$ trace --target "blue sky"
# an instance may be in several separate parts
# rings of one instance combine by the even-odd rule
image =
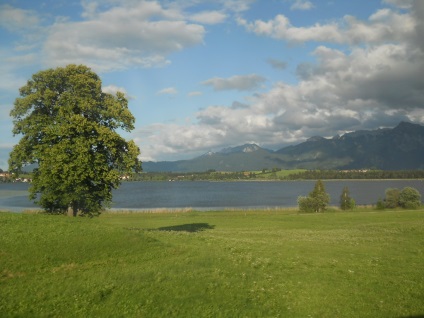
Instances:
[[[86,64],[102,77],[104,91],[113,93],[119,90],[127,94],[130,108],[136,119],[136,129],[124,136],[135,141],[141,147],[141,160],[173,160],[191,158],[207,152],[253,142],[267,148],[274,149],[301,142],[314,135],[328,137],[354,130],[396,126],[401,120],[424,124],[424,0],[361,0],[355,1],[333,0],[159,0],[155,1],[125,0],[48,0],[44,1],[0,0],[0,168],[7,169],[8,154],[21,136],[12,137],[12,119],[8,116],[19,89],[35,73],[41,70],[71,64]]]

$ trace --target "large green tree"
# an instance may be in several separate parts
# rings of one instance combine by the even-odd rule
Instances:
[[[30,198],[51,213],[67,213],[74,216],[78,213],[92,215],[98,214],[104,207],[109,205],[112,199],[112,190],[120,185],[120,176],[141,170],[141,164],[137,158],[140,152],[134,141],[127,141],[118,134],[118,130],[131,131],[134,127],[134,118],[128,108],[128,101],[120,91],[114,95],[102,92],[100,77],[84,65],[67,65],[69,66],[41,71],[33,75],[26,85],[20,88],[20,96],[15,100],[14,107],[10,114],[14,120],[13,134],[22,136],[18,144],[14,146],[9,159],[9,169],[16,173],[21,172],[23,166],[35,163],[37,167],[33,174],[33,181],[30,187]]]

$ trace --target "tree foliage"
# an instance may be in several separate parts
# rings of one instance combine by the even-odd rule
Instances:
[[[34,171],[32,183],[30,187],[30,198],[51,213],[70,213],[74,216],[78,213],[91,215],[99,213],[104,206],[108,206],[112,198],[112,190],[120,185],[120,176],[142,169],[138,158],[139,150],[133,141],[127,141],[120,136],[116,130],[120,129],[129,132],[134,128],[134,118],[128,108],[128,103],[124,95],[118,91],[115,96],[102,92],[100,78],[86,66],[69,65],[65,67],[41,71],[33,75],[26,85],[20,88],[20,97],[15,100],[14,107],[10,114],[14,120],[13,135],[23,135],[18,144],[14,146],[9,159],[9,169],[18,174],[24,165],[36,163],[37,167]]]
[[[399,206],[399,200],[400,190],[396,188],[390,188],[385,190],[385,204],[386,208],[395,208]]]
[[[321,180],[318,180],[315,185],[313,190],[307,197],[301,196],[298,199],[299,210],[302,212],[324,212],[326,209],[330,201],[330,195],[326,192],[324,184]]]
[[[424,170],[355,170],[308,170],[300,172],[291,174],[283,178],[289,180],[301,180],[334,179],[342,180],[345,179],[390,179],[420,179],[424,178]]]
[[[384,208],[397,208],[399,207],[407,209],[418,209],[421,205],[421,195],[418,190],[412,187],[406,187],[401,190],[394,188],[390,188],[385,190]]]
[[[350,197],[350,192],[348,188],[349,187],[344,187],[342,193],[340,197],[340,208],[343,210],[350,210],[354,209],[356,204],[354,199]]]
[[[399,205],[404,208],[409,209],[416,209],[420,207],[421,205],[421,196],[418,190],[414,188],[410,187],[406,187],[400,192],[399,197]]]

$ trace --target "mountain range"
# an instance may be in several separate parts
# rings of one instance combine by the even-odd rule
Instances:
[[[361,130],[330,138],[315,136],[299,144],[283,148],[276,151],[263,148],[255,144],[247,144],[235,147],[223,149],[217,152],[209,152],[201,156],[188,160],[152,162],[143,162],[143,168],[144,172],[198,172],[210,170],[223,171],[245,171],[277,168],[284,169],[361,169],[406,170],[424,169],[424,126],[406,122],[402,122],[394,128],[386,128],[374,130]]]

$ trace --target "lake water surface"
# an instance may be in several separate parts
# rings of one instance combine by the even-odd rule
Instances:
[[[113,209],[129,209],[140,210],[164,208],[190,208],[204,210],[231,208],[293,207],[297,205],[297,199],[299,195],[307,195],[313,188],[316,181],[287,181],[279,182],[257,181],[247,182],[123,182],[121,187],[113,192]],[[324,181],[327,191],[331,197],[331,205],[338,205],[343,187],[348,186],[351,195],[358,205],[375,204],[379,198],[383,198],[386,188],[402,188],[408,186],[415,187],[424,197],[424,180],[373,180],[353,181],[347,180],[345,181]],[[37,208],[38,207],[28,200],[28,183],[2,183],[0,187],[0,210],[5,210],[18,212],[27,209]]]

